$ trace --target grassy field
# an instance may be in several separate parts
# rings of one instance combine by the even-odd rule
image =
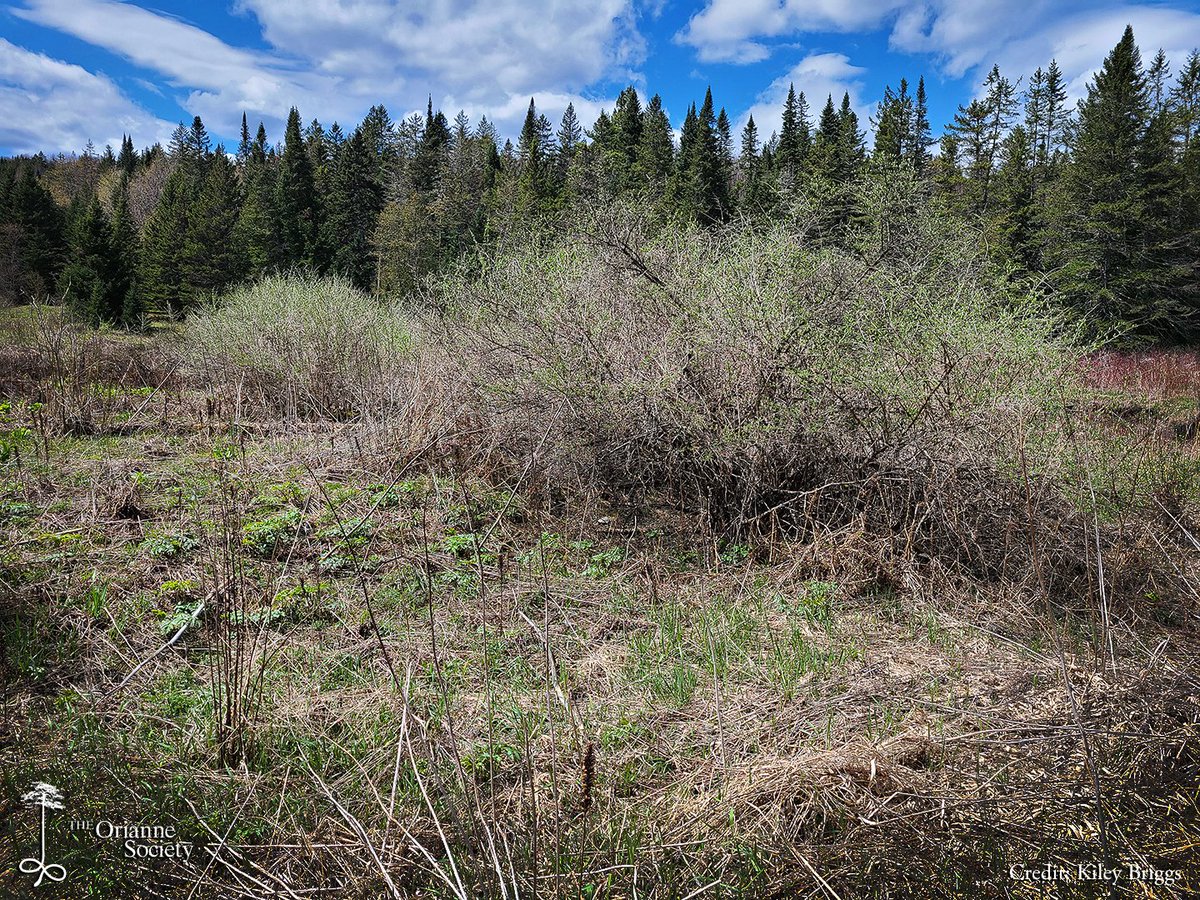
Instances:
[[[971,414],[953,435],[927,430],[910,439],[926,455],[864,451],[855,471],[820,470],[748,495],[746,483],[698,494],[717,474],[779,471],[729,450],[740,425],[722,420],[711,445],[689,457],[627,429],[625,455],[582,466],[583,429],[616,421],[604,412],[538,439],[579,451],[564,460],[535,455],[520,422],[567,421],[554,404],[517,407],[525,384],[474,398],[442,429],[430,394],[389,390],[377,414],[335,408],[400,377],[427,379],[447,354],[368,353],[353,322],[345,329],[362,382],[328,386],[344,350],[329,344],[326,362],[238,345],[252,325],[226,333],[169,330],[145,337],[77,330],[48,309],[7,310],[0,359],[0,642],[3,670],[1,891],[35,895],[16,862],[38,848],[38,819],[20,801],[32,782],[52,782],[66,798],[51,820],[50,854],[69,874],[45,896],[82,897],[1185,897],[1199,885],[1196,473],[1196,378],[1131,381],[1111,358],[1011,434],[1013,451],[985,462],[969,442],[1004,431]],[[128,858],[124,842],[68,827],[69,820],[175,826],[189,858]],[[952,421],[947,365],[921,374],[934,387],[912,416]],[[508,356],[473,355],[491,385],[529,355],[494,337]],[[300,379],[284,390],[253,360],[269,353]],[[549,396],[580,371],[582,356],[540,381]],[[629,367],[642,339],[634,328],[611,339]],[[1080,880],[1079,863],[1119,868],[1118,882]],[[1021,871],[1068,866],[1071,880],[1043,885]],[[513,308],[488,334],[531,334]],[[431,325],[405,330],[402,348],[441,340]],[[996,392],[1005,411],[1021,406],[1010,387]],[[981,382],[967,361],[963,392]],[[646,342],[674,339],[646,325]]]

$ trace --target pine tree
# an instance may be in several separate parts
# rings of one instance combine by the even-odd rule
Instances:
[[[296,108],[292,106],[287,122],[283,152],[280,158],[276,185],[275,212],[277,216],[281,263],[285,266],[305,266],[314,263],[318,224],[317,198],[310,158],[306,150],[301,132],[300,117]]]

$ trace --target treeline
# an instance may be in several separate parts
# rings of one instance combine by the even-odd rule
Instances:
[[[158,317],[175,316],[234,282],[295,266],[344,274],[362,287],[387,295],[402,294],[467,256],[566,222],[582,207],[636,195],[660,215],[717,225],[735,216],[778,217],[802,200],[820,209],[823,232],[830,241],[855,223],[855,182],[909,171],[930,201],[980,226],[996,259],[1020,275],[1033,273],[1095,331],[1159,339],[1191,339],[1200,323],[1200,53],[1194,52],[1174,76],[1161,50],[1146,67],[1129,27],[1075,109],[1068,108],[1062,74],[1054,62],[1015,82],[993,67],[978,98],[961,107],[938,141],[932,137],[924,80],[888,87],[873,116],[872,146],[847,97],[827,97],[818,113],[795,85],[787,94],[780,131],[764,138],[751,117],[735,140],[726,110],[715,106],[711,90],[687,111],[677,146],[659,96],[644,101],[631,86],[586,130],[571,105],[555,126],[531,102],[516,145],[501,140],[493,123],[433,110],[396,122],[378,105],[350,133],[314,120],[306,127],[293,107],[281,145],[271,144],[261,123],[252,135],[245,117],[236,153],[213,145],[200,119],[177,129],[168,148],[86,150],[80,158],[19,158],[0,162],[0,283],[13,300],[55,292],[88,320],[141,327]]]

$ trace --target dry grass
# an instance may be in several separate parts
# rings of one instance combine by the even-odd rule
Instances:
[[[56,832],[79,894],[239,897],[1034,897],[1007,876],[1012,864],[1143,863],[1184,873],[1173,885],[1120,883],[1111,897],[1185,897],[1197,887],[1197,637],[1195,449],[1150,421],[1112,418],[1088,398],[1047,389],[1072,360],[1054,345],[1003,343],[1020,322],[960,334],[957,349],[933,339],[903,361],[850,369],[834,353],[814,382],[811,394],[792,386],[798,356],[768,377],[774,331],[709,315],[725,282],[782,285],[762,272],[704,270],[710,305],[682,323],[638,264],[669,285],[672,261],[712,249],[655,245],[638,259],[592,235],[544,308],[556,344],[531,331],[532,309],[481,309],[476,325],[417,348],[390,390],[399,403],[348,417],[325,402],[278,406],[265,380],[253,403],[234,370],[168,391],[104,375],[115,429],[40,429],[32,402],[55,384],[52,365],[5,384],[1,509],[0,606],[4,672],[1,801],[16,840],[0,845],[0,884],[20,891],[14,864],[34,833],[14,800],[34,777],[63,787],[71,814],[178,826],[215,853],[161,865],[122,859],[116,846]],[[741,391],[762,375],[766,407],[788,399],[825,443],[768,428]],[[833,281],[865,279],[873,302],[918,261],[890,262],[887,274],[850,267]],[[686,385],[684,346],[664,321],[707,350],[693,356],[705,375]],[[895,321],[875,334],[879,358],[906,333]],[[695,439],[687,451],[662,438],[673,421]],[[638,326],[610,334],[611,300]],[[596,261],[625,274],[606,287]],[[528,354],[559,346],[567,364]],[[972,393],[1000,359],[1013,365]],[[90,335],[106,354],[125,339]],[[447,361],[451,345],[480,352]]]

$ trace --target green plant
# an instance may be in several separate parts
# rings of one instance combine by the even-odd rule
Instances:
[[[147,536],[138,546],[139,551],[148,555],[152,558],[160,560],[176,559],[195,551],[199,545],[195,537],[187,533],[155,533]]]
[[[584,577],[596,579],[607,577],[611,572],[613,567],[624,559],[624,550],[620,548],[612,548],[592,555],[587,566],[583,572]]]
[[[302,531],[303,520],[300,510],[293,508],[288,508],[261,519],[248,522],[242,527],[242,545],[253,554],[262,557],[274,557]]]

